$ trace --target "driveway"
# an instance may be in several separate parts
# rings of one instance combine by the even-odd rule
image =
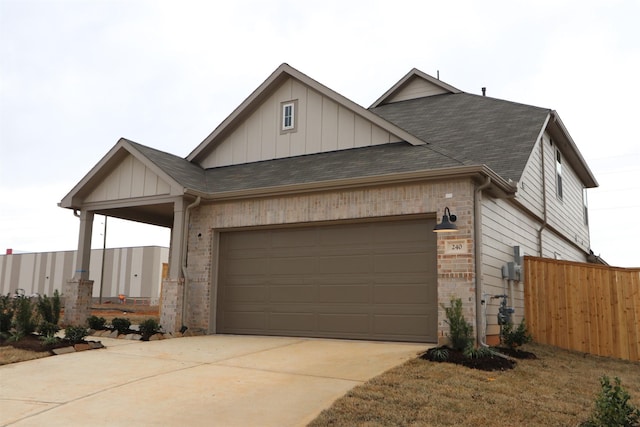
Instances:
[[[298,426],[305,425],[350,389],[415,356],[428,348],[429,344],[414,344],[276,337],[217,335],[144,342],[97,338],[108,348],[62,355],[0,367],[0,425],[31,426],[53,425],[165,426]]]

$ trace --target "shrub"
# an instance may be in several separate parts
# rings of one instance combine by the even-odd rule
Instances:
[[[70,326],[65,329],[65,338],[69,340],[73,343],[81,343],[88,334],[88,329],[84,327],[80,326]]]
[[[89,317],[88,316],[87,321],[89,328],[96,330],[100,330],[105,329],[106,324],[106,320],[104,317],[100,317],[93,315]]]
[[[591,417],[588,421],[580,424],[585,427],[634,426],[640,425],[640,410],[636,408],[629,402],[630,396],[621,386],[621,382],[619,378],[615,377],[615,385],[612,385],[609,378],[605,375],[600,378],[601,390],[596,400],[594,409]]]
[[[524,319],[523,318],[518,327],[514,329],[513,323],[508,323],[502,326],[501,337],[502,343],[509,347],[514,348],[521,346],[528,343],[532,341],[532,337],[529,333],[526,326]]]
[[[12,302],[11,298],[9,294],[0,296],[0,333],[8,333],[11,328],[12,320],[14,316],[14,306]]]
[[[449,351],[444,347],[434,347],[436,348],[429,349],[426,354],[428,360],[439,362],[442,362],[447,360],[449,356]]]
[[[473,326],[464,319],[461,299],[451,297],[450,307],[441,306],[445,309],[446,318],[445,322],[450,326],[450,333],[446,336],[450,339],[452,348],[462,351],[469,347],[473,347]]]
[[[60,329],[58,325],[56,324],[45,321],[43,321],[38,325],[37,330],[37,331],[40,335],[47,336],[54,336]]]
[[[473,359],[478,359],[495,355],[495,353],[490,349],[486,347],[481,346],[475,349],[471,344],[463,351],[466,358]]]
[[[114,318],[111,322],[113,328],[118,331],[118,333],[122,334],[127,333],[129,329],[131,324],[130,320],[126,318]]]
[[[35,323],[33,319],[33,308],[30,299],[26,298],[18,298],[14,299],[15,305],[14,326],[17,332],[23,336],[31,333],[35,331]]]
[[[139,326],[139,330],[142,336],[142,340],[147,340],[153,335],[160,332],[161,328],[157,320],[153,319],[152,317],[141,322]]]
[[[45,336],[41,336],[40,339],[41,340],[43,345],[50,345],[58,343],[60,340],[60,338],[59,338],[54,335],[47,335]]]

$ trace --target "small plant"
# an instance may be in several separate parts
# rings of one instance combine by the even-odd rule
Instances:
[[[130,327],[131,323],[129,319],[125,318],[114,318],[111,322],[112,327],[116,330],[121,334],[127,333]]]
[[[43,321],[37,326],[37,331],[40,335],[45,336],[54,336],[60,329],[58,325],[56,324],[45,321]]]
[[[443,347],[436,347],[429,350],[428,349],[427,355],[428,359],[433,361],[442,362],[447,360],[449,356],[449,352],[447,348]]]
[[[104,317],[100,317],[93,315],[89,317],[88,316],[87,321],[89,328],[96,330],[100,330],[105,329],[106,324],[106,320]]]
[[[640,425],[640,409],[636,408],[629,402],[631,396],[621,386],[621,380],[617,377],[614,378],[615,384],[612,385],[610,379],[605,375],[600,378],[601,390],[596,400],[594,409],[591,418],[580,425],[584,427],[607,427],[614,426],[631,427]]]
[[[57,344],[60,340],[60,338],[59,338],[54,335],[44,335],[39,338],[42,341],[43,345],[50,345]]]
[[[515,348],[523,345],[528,343],[532,341],[532,337],[528,331],[524,319],[522,319],[518,327],[514,329],[513,323],[508,323],[503,325],[501,333],[501,340],[503,344],[511,348]]]
[[[0,296],[0,333],[8,333],[11,328],[11,324],[14,314],[14,306],[12,302],[11,298],[9,294]]]
[[[82,342],[89,332],[87,328],[80,326],[70,326],[65,329],[65,338],[74,343],[78,343]]]
[[[451,345],[454,349],[462,351],[469,347],[473,347],[473,326],[465,320],[462,307],[462,300],[459,298],[453,298],[452,296],[450,303],[450,307],[441,306],[444,308],[447,319],[445,322],[450,326],[450,333],[446,336],[451,340]]]
[[[152,317],[141,322],[139,326],[139,330],[142,336],[142,340],[147,340],[153,335],[160,332],[161,328],[157,320],[153,319]]]
[[[481,346],[477,348],[472,347],[474,346],[468,346],[464,351],[465,357],[472,359],[478,359],[493,356],[495,353],[490,349],[486,347]]]
[[[33,308],[30,299],[26,298],[17,298],[13,300],[15,304],[14,313],[14,326],[17,332],[21,334],[22,336],[27,335],[35,331],[35,323],[33,319]]]

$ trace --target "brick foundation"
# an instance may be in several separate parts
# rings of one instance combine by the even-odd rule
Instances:
[[[162,283],[162,290],[160,306],[160,324],[164,333],[174,333],[180,331],[182,324],[182,314],[184,283],[182,280],[168,279],[164,279]]]

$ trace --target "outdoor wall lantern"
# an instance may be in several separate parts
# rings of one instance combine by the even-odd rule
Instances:
[[[442,218],[442,222],[434,227],[433,231],[437,233],[450,232],[454,232],[458,230],[457,225],[453,224],[457,219],[456,215],[451,214],[449,208],[445,206],[444,214]]]

